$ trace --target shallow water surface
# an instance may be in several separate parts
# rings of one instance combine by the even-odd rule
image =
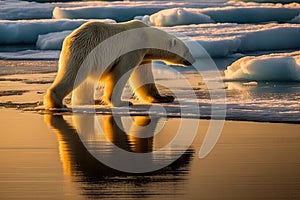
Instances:
[[[127,152],[145,155],[150,152],[162,149],[177,136],[182,118],[150,118],[146,116],[126,117],[113,117],[109,115],[93,115],[85,114],[73,115],[47,114],[43,115],[6,109],[2,109],[0,113],[1,126],[0,143],[0,187],[1,199],[30,199],[34,197],[38,199],[237,199],[300,199],[300,159],[298,155],[300,145],[299,124],[279,124],[226,121],[221,136],[212,150],[205,158],[199,159],[198,154],[210,121],[193,119],[186,119],[191,123],[196,120],[199,124],[193,144],[184,150],[181,145],[171,146],[158,154],[152,154],[152,158],[144,161],[151,164],[165,163],[177,157],[173,163],[154,172],[140,174],[122,172],[111,168],[96,159],[97,155],[114,160],[119,156],[115,147],[122,149]],[[189,135],[194,128],[191,124],[184,134]],[[118,166],[128,165],[121,158]],[[185,138],[176,138],[180,141]]]

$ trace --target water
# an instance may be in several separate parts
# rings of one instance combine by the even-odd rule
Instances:
[[[84,133],[90,144],[94,144],[94,149],[101,149],[101,154],[114,159],[113,144],[129,152],[143,153],[158,149],[166,145],[176,135],[181,119],[169,118],[151,119],[157,123],[155,130],[159,130],[155,137],[137,138],[130,136],[130,132],[125,132],[116,127],[114,119],[109,116],[96,115],[97,120],[103,128],[106,141],[93,131],[79,133],[80,127],[85,125],[71,115],[41,115],[13,110],[2,109],[0,113],[1,126],[0,143],[0,185],[1,199],[30,199],[34,198],[45,199],[194,199],[298,199],[300,195],[299,191],[300,175],[300,160],[298,155],[300,144],[299,125],[279,124],[269,124],[246,122],[226,122],[218,143],[204,159],[199,159],[198,154],[210,121],[201,120],[194,140],[191,146],[173,163],[154,172],[141,174],[126,173],[115,170],[103,164],[93,157],[80,138]],[[153,157],[152,162],[163,161],[178,152],[178,147],[174,147],[166,151],[165,157]],[[149,123],[148,118],[137,116],[134,123],[145,125]],[[138,133],[138,129],[131,129],[131,133]],[[81,120],[88,119],[92,115],[86,115]],[[119,162],[120,167],[126,163]],[[196,119],[189,119],[190,123]],[[14,124],[18,120],[18,127]],[[186,130],[187,135],[191,130]],[[159,128],[163,124],[163,128]]]

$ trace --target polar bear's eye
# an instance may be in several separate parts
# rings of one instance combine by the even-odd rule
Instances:
[[[176,43],[176,38],[173,38],[171,44],[172,47],[175,47]]]

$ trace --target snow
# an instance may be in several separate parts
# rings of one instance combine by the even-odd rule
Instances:
[[[284,26],[276,26],[248,33],[247,33],[241,37],[241,43],[238,49],[242,52],[260,51],[264,50],[268,50],[291,49],[295,49],[300,48],[300,42],[299,38],[300,32],[300,26],[294,26],[285,24]]]
[[[300,15],[297,16],[291,20],[291,23],[299,23],[300,25]]]
[[[196,0],[184,1],[117,1],[110,2],[101,1],[45,3],[12,0],[0,1],[0,59],[29,60],[58,60],[62,43],[65,37],[76,28],[91,19],[103,19],[107,23],[113,23],[137,18],[151,25],[176,35],[186,43],[197,60],[205,66],[207,53],[217,61],[219,69],[224,69],[225,87],[226,92],[227,110],[227,119],[241,120],[299,122],[300,116],[299,108],[300,94],[299,84],[300,80],[300,4],[296,3],[284,4],[280,3],[274,4],[260,2],[264,1],[279,2],[276,0],[254,0],[260,3],[234,1],[223,3],[210,2],[204,3]],[[190,112],[186,113],[186,117],[193,117],[193,109],[190,105],[190,93],[195,91],[199,97],[198,102],[201,109],[201,117],[210,118],[211,112],[211,102],[210,95],[198,74],[189,68],[176,68],[180,73],[184,73],[193,84],[191,88],[183,88],[179,86],[180,80],[166,71],[159,71],[158,83],[169,82],[170,89],[175,89],[181,96],[179,100],[185,102]],[[180,108],[175,104],[165,105],[168,116],[180,116]],[[133,107],[132,113],[143,114],[149,111],[148,107],[142,107]],[[195,42],[201,45],[206,52],[200,49]],[[289,3],[291,0],[282,0],[280,2]],[[102,113],[101,108],[96,112]],[[160,116],[158,112],[153,114]]]
[[[256,2],[267,3],[265,2],[272,3],[291,3],[296,2],[300,3],[300,0],[243,0],[245,2]],[[241,1],[241,0],[237,0],[240,1]]]
[[[35,44],[37,40],[39,35],[55,32],[63,31],[68,30],[73,30],[78,27],[89,20],[61,20],[45,19],[43,20],[22,20],[16,21],[4,20],[0,20],[0,28],[1,32],[0,43],[1,45],[6,44]],[[114,23],[114,20],[100,20],[107,23]]]
[[[186,44],[189,48],[192,53],[193,56],[197,58],[206,57],[208,53],[209,57],[225,57],[235,53],[237,51],[240,44],[240,40],[238,39],[221,39],[209,40],[211,39],[205,40],[194,40],[193,42],[192,37],[185,40],[187,41],[184,40]],[[194,42],[196,42],[205,49],[206,53],[203,53],[203,51],[199,51],[198,46],[193,45]]]
[[[143,7],[142,11],[146,7],[159,8],[163,9],[175,7],[195,7],[220,6],[216,3],[203,3],[199,4],[197,1],[193,2],[185,2],[179,1],[175,2],[161,1],[109,1],[80,1],[70,2],[42,3],[14,0],[7,0],[5,1],[0,1],[0,19],[12,20],[25,19],[51,19],[53,15],[53,10],[55,7],[64,8],[77,8],[77,9],[89,7],[89,8],[96,7],[103,8],[109,11],[110,8],[126,8],[138,6]],[[116,12],[114,16],[119,15]],[[143,13],[144,16],[147,13]],[[64,12],[64,10],[61,11]]]
[[[154,26],[172,26],[179,25],[194,24],[207,23],[211,23],[215,22],[208,16],[200,13],[191,12],[188,10],[184,8],[173,8],[171,9],[163,10],[156,13],[150,16],[146,15],[140,19],[145,22]]]
[[[256,5],[254,6],[248,6],[234,7],[232,6],[220,8],[208,8],[200,10],[199,11],[204,14],[209,16],[215,21],[221,23],[256,23],[276,21],[277,22],[287,22],[291,20],[300,13],[297,9],[290,8],[273,6],[266,7],[261,7],[261,5]]]
[[[194,13],[201,13],[210,16],[215,22],[229,22],[244,23],[268,21],[276,21],[280,22],[290,20],[297,16],[299,13],[299,4],[284,4],[246,3],[233,1],[225,3],[210,2],[206,3],[197,1],[158,1],[116,1],[112,2],[98,1],[76,2],[41,3],[13,0],[8,0],[6,1],[0,1],[0,19],[7,19],[11,20],[24,19],[50,19],[53,17],[57,19],[66,18],[86,19],[89,18],[95,19],[110,18],[119,21],[124,21],[132,19],[137,16],[151,15],[164,9],[177,8],[194,8]]]
[[[52,11],[55,6],[50,4],[45,4],[41,5],[41,4],[35,2],[19,1],[13,1],[9,0],[11,1],[0,1],[0,19],[12,20],[23,19],[48,19],[52,18]]]
[[[63,32],[58,32],[50,33],[42,35],[39,35],[36,43],[36,47],[39,49],[44,50],[59,50],[62,48],[63,40],[73,31],[61,31]]]
[[[225,70],[225,80],[244,81],[300,81],[300,51],[296,51],[298,52],[279,54],[271,54],[259,56],[247,56],[240,59],[236,61]]]
[[[272,22],[276,21],[281,23],[290,21],[294,19],[299,13],[299,4],[295,7],[284,6],[267,5],[262,6],[258,4],[252,5],[243,4],[242,6],[228,6],[224,7],[204,8],[197,9],[195,8],[175,8],[162,10],[150,16],[146,15],[143,17],[138,17],[148,23],[152,25],[161,26],[172,26],[185,24],[189,24],[212,23],[214,22],[219,23],[251,23]]]
[[[295,49],[300,48],[300,42],[299,38],[300,32],[300,25],[296,24],[279,24],[275,23],[267,24],[242,24],[225,23],[221,24],[210,24],[188,25],[162,28],[168,32],[177,32],[183,40],[189,40],[198,42],[207,52],[212,57],[225,57],[237,53],[243,53],[259,51],[281,50],[290,49]],[[198,54],[196,49],[192,49],[193,55],[197,57],[202,57],[202,54]]]
[[[163,30],[176,35],[186,43],[190,48],[194,57],[203,57],[203,51],[200,51],[191,44],[195,41],[204,48],[211,57],[226,57],[238,53],[244,53],[262,51],[283,50],[300,48],[300,42],[299,38],[300,32],[300,24],[279,24],[275,23],[267,24],[260,24],[256,25],[227,23],[221,24],[209,24],[187,25],[168,27],[162,27]],[[15,21],[9,21],[5,20],[0,22],[0,27],[2,36],[0,39],[0,44],[21,44],[26,43],[31,44],[35,44],[38,49],[47,50],[59,50],[65,37],[75,28],[76,28],[88,20],[37,20]],[[116,21],[110,20],[99,20],[108,23],[113,23]]]
[[[95,19],[110,18],[119,21],[127,21],[137,17],[147,22],[149,20],[150,24],[158,26],[170,26],[186,24],[210,23],[214,22],[221,23],[257,23],[275,21],[280,23],[289,21],[296,17],[299,13],[300,8],[299,4],[293,4],[296,6],[268,4],[245,4],[247,3],[232,5],[231,3],[224,6],[204,8],[199,8],[199,6],[188,4],[179,8],[177,4],[166,4],[158,5],[149,3],[145,5],[136,5],[133,7],[129,5],[105,6],[97,6],[99,7],[92,6],[64,8],[56,7],[53,11],[54,18],[59,19],[63,18],[76,19],[83,19],[91,18]]]
[[[57,5],[53,11],[53,17],[57,19],[65,18],[74,19],[85,19],[89,18],[96,19],[109,18],[113,19],[117,21],[126,21],[131,20],[138,16],[150,15],[160,11],[161,10],[179,7],[196,8],[200,8],[209,6],[214,8],[221,5],[218,3],[202,3],[190,1],[185,2],[179,1],[170,2],[166,1],[117,1],[115,2],[88,2],[82,3],[63,4]]]
[[[68,19],[101,19],[108,18],[113,19],[119,22],[126,21],[134,19],[135,16],[151,14],[156,12],[162,9],[163,8],[155,7],[148,7],[139,6],[135,7],[93,7],[65,8],[61,8],[57,7],[53,10],[53,14],[54,18],[59,19],[67,18]]]
[[[33,50],[21,50],[23,51],[11,52],[0,52],[0,59],[9,60],[57,60],[59,57],[60,51],[50,50],[51,51]]]

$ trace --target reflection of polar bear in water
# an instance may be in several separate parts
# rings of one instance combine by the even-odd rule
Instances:
[[[74,89],[72,100],[76,105],[93,104],[94,99],[95,85],[98,80],[104,83],[104,94],[100,102],[106,104],[116,106],[125,105],[121,100],[122,92],[126,83],[129,79],[136,95],[141,99],[149,103],[160,102],[172,102],[175,98],[171,96],[161,96],[158,91],[155,85],[151,65],[152,60],[161,60],[180,65],[189,65],[194,62],[193,58],[185,44],[174,36],[165,32],[149,26],[139,21],[134,20],[125,23],[111,24],[107,24],[99,22],[88,22],[81,26],[70,34],[64,41],[60,57],[58,73],[52,85],[47,91],[44,101],[45,108],[58,108],[63,107],[62,99]],[[118,54],[116,58],[106,66],[102,66],[105,59],[113,56],[110,54]],[[96,49],[112,37],[114,39],[100,51]],[[123,34],[121,39],[116,37],[120,34],[132,30],[130,34],[123,36]],[[160,48],[154,48],[153,43],[159,44]],[[126,48],[132,49],[126,52]],[[88,62],[84,59],[89,58]],[[125,50],[125,53],[119,53]],[[115,87],[118,82],[118,87]]]

